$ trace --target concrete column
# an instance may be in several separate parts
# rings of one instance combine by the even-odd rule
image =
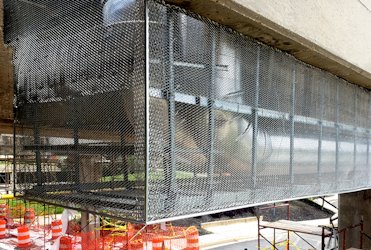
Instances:
[[[97,243],[95,240],[99,238],[100,231],[96,229],[100,227],[99,219],[100,218],[86,212],[81,212],[81,225],[83,236],[82,234],[82,239],[83,243],[82,246],[82,250],[95,248]]]
[[[339,229],[341,229],[355,225],[359,223],[363,218],[364,224],[363,229],[365,234],[371,236],[371,189],[369,190],[356,192],[344,194],[339,194]],[[346,235],[346,248],[354,247],[355,248],[360,248],[360,228],[358,227],[356,228],[347,230]],[[364,236],[363,239],[363,249],[371,249],[371,240]],[[340,235],[340,247],[342,244],[342,235]]]

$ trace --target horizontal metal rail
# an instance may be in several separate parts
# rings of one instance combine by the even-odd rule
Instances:
[[[346,124],[323,120],[315,118],[302,116],[298,115],[293,115],[294,122],[299,123],[311,125],[316,125],[331,128],[335,128],[337,127],[342,130],[347,131],[369,134],[370,130],[366,128],[357,127]],[[248,105],[230,102],[216,99],[210,101],[214,101],[214,109],[223,111],[232,112],[240,114],[252,115],[252,107]],[[182,93],[178,92],[175,92],[175,101],[179,103],[194,105],[202,107],[208,107],[208,103],[210,98],[202,96],[196,96]],[[290,120],[290,114],[288,113],[272,110],[261,108],[257,108],[257,112],[259,117],[265,117],[265,118]],[[164,91],[158,88],[150,88],[150,97],[163,99],[167,99],[166,94]]]

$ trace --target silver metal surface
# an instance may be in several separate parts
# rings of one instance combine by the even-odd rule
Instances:
[[[21,141],[16,148],[16,190],[31,199],[38,197],[48,202],[148,223],[236,209],[269,202],[370,188],[369,142],[370,138],[370,93],[330,74],[302,63],[282,52],[261,44],[189,12],[151,0],[65,1],[30,1],[6,1],[6,38],[14,49],[15,78],[17,89],[17,123],[15,134]]]
[[[149,115],[150,110],[149,105],[150,107],[150,88],[149,90],[150,82],[150,74],[149,76],[150,68],[150,58],[149,54],[150,50],[149,25],[150,21],[149,14],[150,11],[148,5],[148,1],[142,0],[145,7],[145,65],[145,119],[146,127],[145,129],[146,133],[145,138],[146,142],[145,155],[145,166],[149,166],[150,161],[149,157],[150,153],[150,113]],[[150,172],[148,167],[146,167],[145,172],[145,212],[144,210],[145,216],[145,221],[149,220],[148,219],[148,211],[149,203],[148,205],[149,197],[149,191],[148,186],[149,188],[148,181]]]

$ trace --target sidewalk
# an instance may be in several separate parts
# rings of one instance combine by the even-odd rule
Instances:
[[[202,228],[213,233],[206,235],[200,236],[200,245],[201,249],[211,249],[217,246],[225,245],[255,239],[257,239],[258,234],[257,231],[258,225],[256,217],[247,217],[249,218],[236,219],[220,221],[200,224]]]
[[[255,240],[258,238],[258,225],[256,217],[249,217],[247,218],[237,219],[215,222],[208,223],[204,223],[200,226],[206,230],[213,233],[206,235],[200,236],[200,247],[205,250],[241,242]],[[302,221],[296,222],[299,224],[314,225],[316,226],[321,225],[325,225],[329,224],[329,219],[328,218],[324,219],[320,219],[314,220]],[[264,236],[269,237],[273,237],[273,229],[264,229]],[[284,231],[276,231],[276,236],[278,237],[287,233]]]

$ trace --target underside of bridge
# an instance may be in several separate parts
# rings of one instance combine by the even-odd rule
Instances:
[[[367,73],[355,74],[358,69],[351,66],[352,73],[340,75],[349,81],[304,63],[289,55],[188,11],[153,0],[109,1],[15,1],[5,0],[6,27],[5,32],[6,42],[14,51],[13,59],[16,100],[15,134],[17,138],[16,159],[15,191],[31,199],[149,223],[256,205],[275,201],[368,189],[371,185],[370,162],[370,92],[359,86],[368,87]],[[7,78],[0,83],[10,87],[1,89],[9,99],[12,107],[11,67],[5,65]],[[341,195],[341,223],[350,223],[344,219],[348,210],[344,209],[350,199]],[[359,204],[365,223],[371,225],[367,214],[371,212]],[[6,49],[5,60],[0,61],[0,67],[9,62],[10,51]],[[12,118],[9,106],[5,117],[4,122]]]

